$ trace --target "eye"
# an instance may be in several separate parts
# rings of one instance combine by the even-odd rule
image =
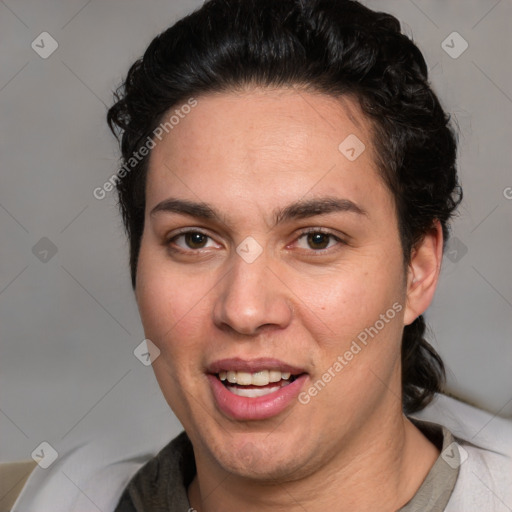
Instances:
[[[318,230],[305,231],[298,237],[297,242],[298,246],[302,249],[312,249],[317,252],[328,249],[343,242],[342,240],[331,233]]]
[[[198,250],[213,247],[217,247],[211,238],[207,235],[199,231],[186,231],[172,237],[167,242],[169,246],[173,245],[186,252],[189,250]]]

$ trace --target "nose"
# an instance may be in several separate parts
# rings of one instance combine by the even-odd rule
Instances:
[[[228,329],[244,335],[255,335],[266,329],[278,328],[282,329],[291,323],[293,309],[289,294],[289,290],[286,286],[269,267],[266,258],[262,255],[254,262],[248,263],[235,254],[233,266],[219,285],[218,292],[213,312],[214,322],[217,327],[224,330]]]

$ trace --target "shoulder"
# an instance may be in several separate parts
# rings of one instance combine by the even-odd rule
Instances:
[[[24,512],[39,512],[43,510],[52,510],[52,512],[91,511],[91,500],[99,510],[110,511],[114,510],[126,486],[135,473],[155,455],[138,445],[123,443],[112,449],[113,440],[110,436],[105,439],[73,443],[58,449],[59,455],[49,467],[45,468],[35,465],[17,490],[15,499],[9,502],[9,507],[0,508],[1,511]],[[9,464],[5,471],[11,472],[13,466]],[[0,481],[4,481],[1,475]]]
[[[144,509],[144,504],[151,503],[163,510],[188,510],[187,487],[195,474],[196,470],[192,445],[186,433],[182,432],[142,466],[131,479],[125,489],[114,512],[131,512]]]
[[[458,449],[461,453],[461,464],[459,470],[459,476],[447,508],[447,512],[463,510],[484,510],[490,512],[509,512],[512,504],[512,460],[509,456],[478,447],[461,439],[456,439],[459,445]]]
[[[457,512],[461,510],[485,510],[491,512],[511,511],[512,502],[512,421],[486,412],[444,395],[439,395],[432,404],[415,416],[420,419],[436,423],[446,427],[451,431],[454,437],[455,448],[459,451],[460,459],[459,476],[446,510],[448,512]]]
[[[172,413],[154,382],[154,375],[142,370],[139,376],[124,380],[123,400],[103,412],[88,416],[87,423],[63,437],[53,433],[45,439],[58,453],[57,458],[46,468],[35,465],[14,504],[9,510],[13,512],[91,512],[91,500],[97,506],[92,509],[107,512],[114,510],[128,483],[137,471],[156,455],[169,441],[184,429]],[[30,451],[27,456],[23,455],[19,458],[31,460]]]
[[[468,444],[486,451],[512,457],[512,420],[503,418],[472,406],[446,395],[438,394],[433,401],[422,411],[413,415],[413,417],[442,425],[449,429],[456,438]]]

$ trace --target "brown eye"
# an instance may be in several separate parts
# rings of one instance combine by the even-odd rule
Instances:
[[[189,248],[194,249],[199,249],[204,248],[206,244],[209,237],[201,233],[197,232],[190,232],[183,235],[186,244]]]
[[[171,250],[176,250],[185,253],[187,252],[192,253],[195,251],[200,251],[204,249],[218,249],[219,247],[211,237],[200,231],[189,230],[176,235],[168,240],[166,243]]]
[[[297,246],[301,249],[320,253],[324,250],[328,250],[335,247],[335,246],[344,244],[343,240],[331,233],[312,229],[304,232],[297,238]]]
[[[310,248],[315,249],[324,249],[328,247],[330,240],[332,236],[328,234],[317,232],[319,233],[311,233],[307,235],[307,241]]]

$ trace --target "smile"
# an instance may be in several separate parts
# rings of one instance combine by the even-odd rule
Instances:
[[[278,415],[293,404],[308,378],[308,374],[299,368],[291,366],[277,360],[263,358],[255,360],[245,360],[234,358],[216,362],[208,367],[207,374],[215,404],[220,412],[232,419],[245,421],[267,419]]]
[[[271,394],[292,383],[296,377],[289,372],[284,372],[273,370],[263,370],[254,373],[235,371],[221,371],[218,375],[219,379],[230,392],[238,396],[252,398],[259,397]]]

